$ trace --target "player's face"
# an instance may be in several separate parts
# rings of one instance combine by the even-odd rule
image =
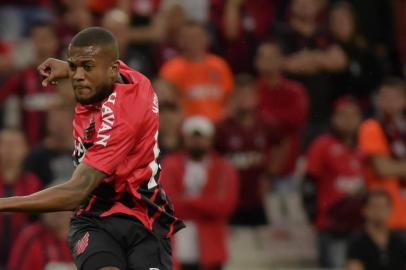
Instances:
[[[114,81],[117,79],[117,72],[118,66],[116,61],[110,60],[112,59],[102,48],[98,46],[76,47],[70,46],[68,52],[69,74],[74,91],[75,96],[77,101],[84,105],[91,104],[101,101],[111,93]]]

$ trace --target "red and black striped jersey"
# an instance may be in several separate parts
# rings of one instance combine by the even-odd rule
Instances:
[[[82,162],[107,174],[108,175],[80,207],[76,213],[78,215],[88,215],[104,217],[115,214],[123,214],[135,217],[144,224],[144,226],[161,236],[169,237],[184,226],[182,222],[174,216],[172,204],[159,183],[160,167],[157,161],[159,150],[157,141],[159,124],[158,100],[149,80],[139,72],[133,70],[120,61],[120,74],[127,83],[115,83],[111,94],[104,100],[96,104],[88,105],[77,105],[73,124],[75,144],[74,159],[76,164]]]

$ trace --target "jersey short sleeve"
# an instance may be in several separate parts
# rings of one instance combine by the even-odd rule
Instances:
[[[379,123],[375,120],[370,119],[366,121],[361,125],[359,135],[359,143],[362,150],[368,155],[389,155],[389,147],[383,131]]]

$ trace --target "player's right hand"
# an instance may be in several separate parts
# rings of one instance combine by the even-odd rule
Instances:
[[[49,58],[37,67],[38,71],[43,78],[44,78],[42,82],[42,86],[45,87],[49,84],[55,84],[61,79],[67,78],[69,74],[69,67],[67,62],[53,58]]]

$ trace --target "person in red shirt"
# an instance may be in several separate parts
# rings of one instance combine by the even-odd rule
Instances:
[[[285,150],[281,155],[285,156],[285,160],[283,160],[277,176],[287,176],[292,174],[295,168],[297,159],[300,153],[301,145],[301,135],[306,124],[309,107],[306,90],[302,84],[296,81],[290,80],[284,77],[281,70],[282,66],[283,58],[281,50],[278,44],[273,42],[265,42],[259,47],[256,55],[255,62],[258,73],[257,91],[258,93],[258,112],[261,117],[270,127],[274,136],[282,139],[282,143],[286,145]]]
[[[172,269],[169,238],[185,225],[174,216],[173,207],[159,184],[160,167],[157,161],[159,150],[157,143],[159,119],[158,100],[148,79],[140,73],[131,69],[118,59],[118,46],[115,37],[106,29],[99,27],[90,27],[79,32],[72,40],[68,49],[68,62],[50,58],[38,67],[40,74],[44,76],[44,86],[64,78],[70,79],[78,103],[75,109],[74,128],[75,150],[73,155],[76,168],[70,180],[28,196],[0,198],[0,212],[32,212],[75,211],[70,227],[69,242],[76,266],[80,269],[94,269],[113,270],[130,268],[135,269]]]
[[[42,140],[45,136],[45,132],[46,112],[53,101],[56,97],[55,92],[55,88],[52,84],[44,88],[41,86],[41,79],[36,70],[36,65],[38,65],[50,57],[56,57],[59,48],[59,44],[54,26],[50,23],[38,23],[32,26],[31,33],[31,39],[33,40],[36,57],[34,65],[18,72],[8,78],[0,88],[0,105],[11,95],[17,95],[20,101],[21,107],[22,121],[21,125],[24,130],[30,145],[34,145]]]
[[[28,151],[28,146],[22,130],[6,128],[0,131],[0,196],[22,196],[30,194],[39,190],[42,186],[40,181],[34,174],[23,171],[23,163]],[[5,266],[9,255],[11,245],[16,239],[21,231],[30,221],[30,216],[23,213],[13,213],[15,214],[0,215],[0,267]]]
[[[265,191],[267,168],[268,160],[273,141],[268,126],[259,116],[256,111],[258,102],[256,90],[255,78],[247,74],[237,75],[235,82],[236,86],[230,99],[231,115],[217,125],[215,140],[216,149],[230,161],[239,172],[240,186],[238,205],[231,221],[233,225],[251,226],[267,224],[267,219],[265,213],[265,208],[263,204]]]
[[[335,268],[345,266],[346,242],[350,233],[357,228],[360,222],[360,214],[359,209],[361,205],[360,195],[364,189],[364,180],[362,170],[362,155],[357,143],[357,137],[358,127],[361,122],[361,112],[359,106],[352,97],[346,96],[336,101],[335,110],[331,119],[332,131],[321,135],[310,145],[307,157],[307,175],[305,182],[308,188],[310,183],[314,184],[316,199],[316,209],[306,209],[315,212],[314,222],[319,234],[319,254],[321,267]],[[307,199],[308,189],[306,188],[304,193]],[[304,204],[310,206],[308,199]]]
[[[21,233],[18,238],[14,241],[7,269],[12,270],[33,270],[56,269],[61,269],[72,270],[76,269],[74,266],[72,257],[68,243],[66,240],[68,235],[69,225],[69,221],[72,215],[71,212],[58,212],[54,213],[47,213],[42,216],[41,220],[26,227]]]
[[[167,156],[162,162],[164,170],[162,176],[164,186],[168,193],[173,199],[178,215],[186,221],[187,227],[182,233],[175,236],[175,250],[174,255],[180,263],[182,270],[221,270],[228,257],[227,240],[227,226],[229,219],[235,208],[238,195],[238,176],[237,172],[230,163],[212,149],[214,131],[214,126],[207,118],[200,116],[195,116],[186,119],[182,127],[184,142],[184,148],[178,152]]]
[[[258,72],[257,91],[258,103],[257,110],[259,115],[268,126],[274,140],[272,148],[272,161],[268,163],[267,174],[272,183],[272,193],[270,197],[272,210],[270,211],[273,222],[279,229],[285,230],[286,226],[290,220],[294,219],[293,213],[298,205],[295,193],[297,180],[294,174],[297,160],[299,156],[301,148],[301,143],[303,130],[307,122],[308,108],[308,97],[305,89],[302,84],[285,78],[281,71],[283,60],[282,54],[278,44],[274,42],[266,42],[259,46],[255,60],[255,64]],[[282,210],[284,205],[289,205],[288,210]]]

